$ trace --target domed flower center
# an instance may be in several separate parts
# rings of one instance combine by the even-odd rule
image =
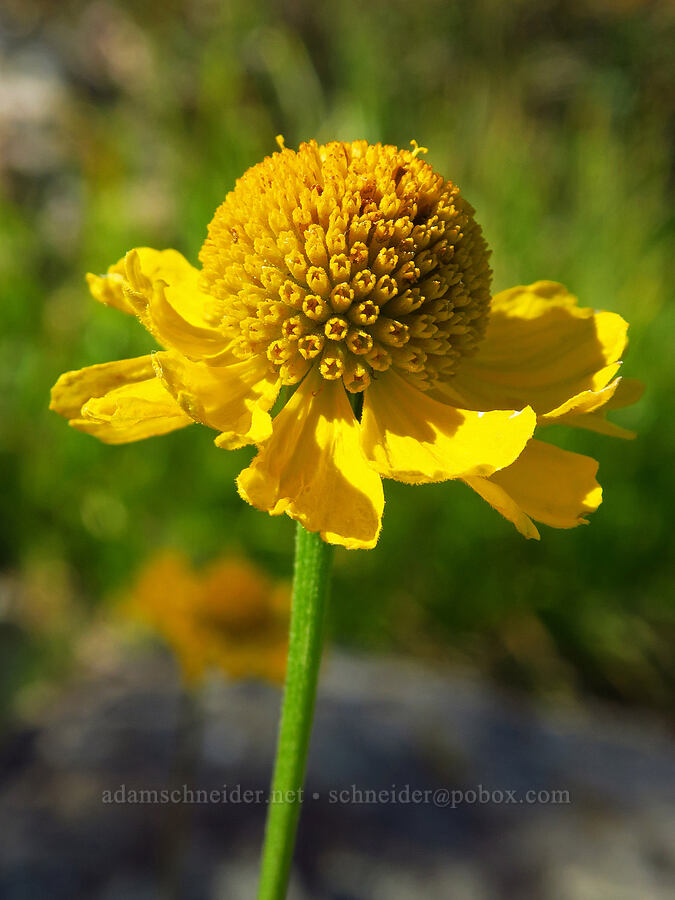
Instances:
[[[284,384],[299,382],[311,365],[317,365],[324,379],[342,379],[349,392],[362,392],[375,377],[393,367],[424,390],[452,376],[459,358],[472,353],[486,328],[490,297],[489,252],[470,205],[460,195],[458,188],[438,174],[414,151],[359,141],[352,143],[302,144],[297,152],[285,149],[248,170],[214,215],[200,256],[207,290],[215,299],[214,319],[233,341],[233,350],[242,360],[261,353],[277,368]]]

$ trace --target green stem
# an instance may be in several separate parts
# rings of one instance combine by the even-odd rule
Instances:
[[[324,617],[330,577],[332,550],[317,534],[308,532],[298,523],[297,528],[293,593],[286,678],[271,796],[269,802],[258,893],[258,900],[283,900],[286,894],[300,810],[322,648]]]

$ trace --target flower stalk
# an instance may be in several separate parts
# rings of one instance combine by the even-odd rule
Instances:
[[[332,547],[325,543],[318,534],[308,532],[298,523],[297,527],[293,591],[287,669],[271,795],[269,801],[258,893],[258,900],[283,900],[286,894],[300,810],[322,649],[325,613],[330,577]]]

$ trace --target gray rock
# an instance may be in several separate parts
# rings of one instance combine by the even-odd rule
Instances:
[[[660,900],[673,896],[675,880],[675,767],[672,740],[655,719],[599,706],[575,710],[541,709],[455,671],[439,671],[398,659],[365,659],[334,653],[323,670],[290,898],[297,900],[402,900],[409,898],[577,900],[632,897]],[[182,706],[173,666],[164,656],[125,659],[114,671],[93,673],[74,682],[32,727],[17,728],[5,742],[0,767],[0,896],[7,900],[47,896],[51,899],[146,900],[173,895],[188,900],[238,900],[254,896],[280,699],[277,689],[257,683],[210,681],[200,696],[200,727],[176,746],[177,724]],[[183,802],[171,803],[161,794],[172,789]]]

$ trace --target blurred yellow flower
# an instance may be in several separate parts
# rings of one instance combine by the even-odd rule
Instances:
[[[381,477],[415,484],[462,478],[529,537],[539,536],[532,519],[557,527],[573,527],[601,502],[594,460],[531,439],[536,426],[556,421],[616,434],[622,432],[604,419],[605,410],[635,401],[639,388],[615,378],[626,341],[626,324],[619,316],[581,308],[562,286],[545,281],[490,296],[489,252],[472,210],[455,185],[433,171],[418,153],[363,141],[318,145],[312,141],[295,152],[285,148],[246,172],[215,214],[200,255],[202,270],[195,269],[175,250],[133,249],[103,276],[87,276],[93,296],[101,302],[137,316],[164,349],[141,358],[91,366],[62,376],[53,389],[52,407],[77,428],[112,444],[133,441],[199,422],[217,430],[216,445],[227,449],[256,444],[259,454],[237,479],[242,498],[275,516],[284,512],[330,542],[351,548],[372,547],[378,540],[384,503]],[[270,412],[285,385],[294,389],[290,397],[272,419]]]
[[[251,563],[235,558],[218,559],[202,571],[196,572],[181,554],[167,551],[150,560],[140,574],[122,609],[126,617],[142,623],[160,635],[175,653],[186,683],[198,682],[209,670],[217,669],[235,678],[260,678],[276,682],[283,682],[287,655],[290,588],[282,583],[273,583]]]

